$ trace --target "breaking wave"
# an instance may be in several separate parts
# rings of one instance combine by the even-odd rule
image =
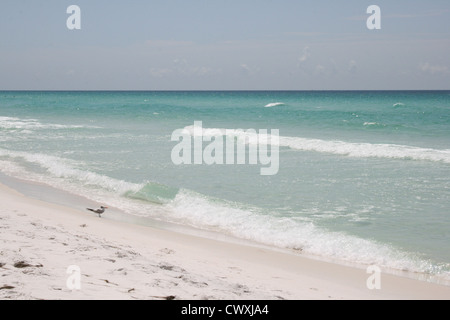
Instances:
[[[194,136],[231,136],[243,143],[254,143],[272,141],[271,145],[278,145],[281,147],[287,147],[295,150],[327,153],[344,156],[363,158],[383,158],[409,160],[429,161],[450,163],[450,149],[442,149],[424,148],[404,145],[390,144],[359,143],[347,142],[335,140],[327,140],[296,137],[292,137],[280,136],[277,143],[277,139],[267,139],[267,135],[271,136],[269,131],[265,134],[261,134],[254,130],[206,128],[196,125],[193,126],[188,126],[184,128],[185,133]]]
[[[435,274],[441,274],[439,267],[410,254],[384,244],[339,232],[335,232],[320,228],[312,223],[293,216],[282,216],[269,210],[211,197],[186,189],[180,189],[153,182],[133,183],[82,169],[83,163],[50,155],[13,151],[0,148],[0,157],[1,171],[30,180],[47,183],[53,186],[120,209],[130,214],[194,227],[205,230],[218,232],[239,238],[257,242],[263,244],[302,252],[307,254],[351,263],[376,264],[381,267]],[[29,164],[37,166],[42,170],[29,169]]]
[[[270,103],[266,105],[265,104],[265,108],[269,108],[279,106],[285,105],[285,103],[280,102],[276,102],[274,103]]]

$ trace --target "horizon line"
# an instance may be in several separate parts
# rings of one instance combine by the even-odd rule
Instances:
[[[402,91],[406,92],[411,91],[450,91],[450,89],[301,89],[297,90],[293,89],[240,89],[235,90],[231,89],[208,89],[204,90],[200,89],[162,89],[158,90],[132,89],[0,89],[0,92],[371,92]]]

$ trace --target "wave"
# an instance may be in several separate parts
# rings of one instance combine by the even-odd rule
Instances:
[[[170,213],[168,217],[172,222],[181,223],[198,228],[221,232],[238,238],[252,241],[263,244],[292,250],[317,257],[323,257],[337,261],[362,264],[375,264],[381,267],[419,272],[438,272],[429,262],[417,258],[412,255],[376,241],[367,240],[339,232],[334,232],[318,227],[311,222],[306,222],[299,217],[282,217],[273,212],[264,212],[260,209],[205,196],[189,190],[180,190],[175,199],[169,203]]]
[[[78,169],[77,167],[83,167],[84,163],[49,155],[36,153],[30,153],[17,151],[13,151],[0,148],[0,157],[6,157],[24,160],[27,163],[37,165],[48,174],[55,178],[60,178],[70,182],[71,181],[76,181],[86,187],[97,187],[108,190],[121,193],[131,190],[138,191],[141,187],[141,185],[134,184],[119,180],[114,179],[110,177],[82,169]]]
[[[408,160],[417,160],[439,162],[450,163],[450,149],[443,150],[437,149],[416,147],[403,145],[389,144],[357,143],[338,141],[331,141],[316,139],[310,139],[294,137],[280,137],[280,146],[288,147],[295,150],[320,152],[352,157],[365,158],[384,158]]]
[[[12,117],[0,117],[0,129],[7,129],[26,130],[49,129],[68,129],[91,128],[96,128],[94,127],[90,127],[79,125],[72,125],[50,124],[45,124],[40,122],[36,119],[23,119]]]
[[[149,202],[157,204],[164,204],[168,203],[174,199],[179,191],[179,189],[172,187],[153,182],[147,182],[144,186],[137,191],[133,190],[128,191],[124,193],[124,196],[128,198],[133,199]]]
[[[386,125],[376,122],[364,122],[363,124],[364,126],[373,127],[386,127]]]
[[[417,147],[404,145],[390,144],[362,143],[347,142],[336,140],[326,140],[296,137],[280,136],[278,143],[276,139],[270,139],[270,134],[258,134],[256,130],[229,129],[209,128],[203,128],[195,125],[184,127],[185,132],[193,136],[232,136],[240,142],[248,144],[266,143],[271,140],[271,145],[275,145],[301,151],[308,151],[333,154],[343,156],[362,158],[382,158],[427,161],[450,163],[450,149],[438,149]],[[379,125],[376,123],[367,123],[367,125]]]
[[[265,108],[269,108],[279,106],[285,105],[285,103],[280,102],[276,102],[274,103],[270,103],[266,105],[265,104]]]
[[[429,273],[439,273],[435,265],[389,246],[342,233],[320,228],[299,216],[282,216],[278,213],[242,204],[211,197],[186,189],[180,189],[153,182],[133,183],[78,168],[86,165],[75,161],[54,156],[6,150],[0,147],[0,162],[2,171],[29,180],[46,183],[55,187],[122,210],[132,215],[165,221],[210,231],[214,231],[267,245],[299,251],[308,254],[352,263],[373,264],[383,267]],[[37,165],[46,171],[36,172],[24,165],[20,161]],[[16,161],[5,161],[11,159]]]

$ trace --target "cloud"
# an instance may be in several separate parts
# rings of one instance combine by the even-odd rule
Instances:
[[[249,74],[251,72],[250,67],[246,64],[241,64],[240,67],[241,71],[246,74]]]
[[[349,63],[348,68],[348,72],[352,74],[355,74],[356,73],[358,68],[357,65],[356,61],[355,60],[351,60]]]
[[[178,47],[191,46],[195,44],[194,42],[190,41],[182,41],[164,40],[148,40],[144,43],[148,46],[151,47]]]
[[[314,71],[309,67],[308,66],[307,61],[310,59],[311,55],[310,49],[309,46],[306,46],[303,50],[302,54],[298,57],[297,62],[297,68],[302,72],[306,74],[310,74]]]
[[[385,15],[385,18],[400,19],[410,19],[428,17],[435,17],[444,15],[448,13],[450,11],[447,9],[443,9],[439,10],[430,10],[420,13],[402,13]]]
[[[186,59],[174,59],[173,61],[174,65],[178,66],[183,67],[187,66],[188,64]]]
[[[305,62],[309,59],[311,55],[309,46],[306,46],[303,50],[303,51],[302,55],[298,58],[299,65],[304,63]]]
[[[330,59],[331,69],[331,74],[333,75],[337,75],[339,73],[337,65],[334,59]]]
[[[318,75],[324,75],[325,73],[325,68],[324,66],[319,64],[319,66],[318,64],[315,68],[315,74]]]
[[[442,9],[444,10],[429,10],[425,12],[419,13],[401,13],[383,14],[382,18],[393,19],[414,19],[428,17],[436,17],[441,16],[447,14],[450,10],[446,9]],[[345,20],[356,21],[362,21],[367,20],[370,15],[368,14],[366,15],[358,15],[344,18]]]
[[[150,75],[153,77],[161,78],[169,75],[173,74],[173,70],[168,68],[151,68],[149,71]]]
[[[186,59],[180,58],[182,59],[177,59],[173,60],[173,70],[179,74],[187,74],[191,73],[191,68],[188,63]]]
[[[308,37],[315,37],[325,35],[325,33],[321,32],[285,32],[284,34],[288,36]]]
[[[162,78],[168,76],[196,76],[200,77],[207,76],[220,73],[220,70],[215,70],[209,67],[203,66],[194,66],[190,65],[186,59],[182,58],[172,60],[173,64],[169,67],[152,68],[148,71],[152,77]]]
[[[247,75],[253,75],[257,73],[261,70],[259,67],[251,67],[246,64],[242,64],[239,66],[242,74]]]
[[[200,76],[206,76],[210,75],[214,73],[214,70],[211,68],[205,67],[201,67],[196,69],[195,73]]]
[[[428,62],[427,62],[419,65],[419,70],[420,70],[425,73],[432,74],[448,74],[449,72],[449,68],[446,66],[436,65],[432,65]]]

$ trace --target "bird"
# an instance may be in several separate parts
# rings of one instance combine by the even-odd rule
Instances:
[[[100,209],[94,209],[96,210],[89,208],[86,209],[89,211],[91,211],[98,214],[101,219],[101,215],[106,211],[104,210],[108,209],[108,207],[102,206],[101,205]]]

